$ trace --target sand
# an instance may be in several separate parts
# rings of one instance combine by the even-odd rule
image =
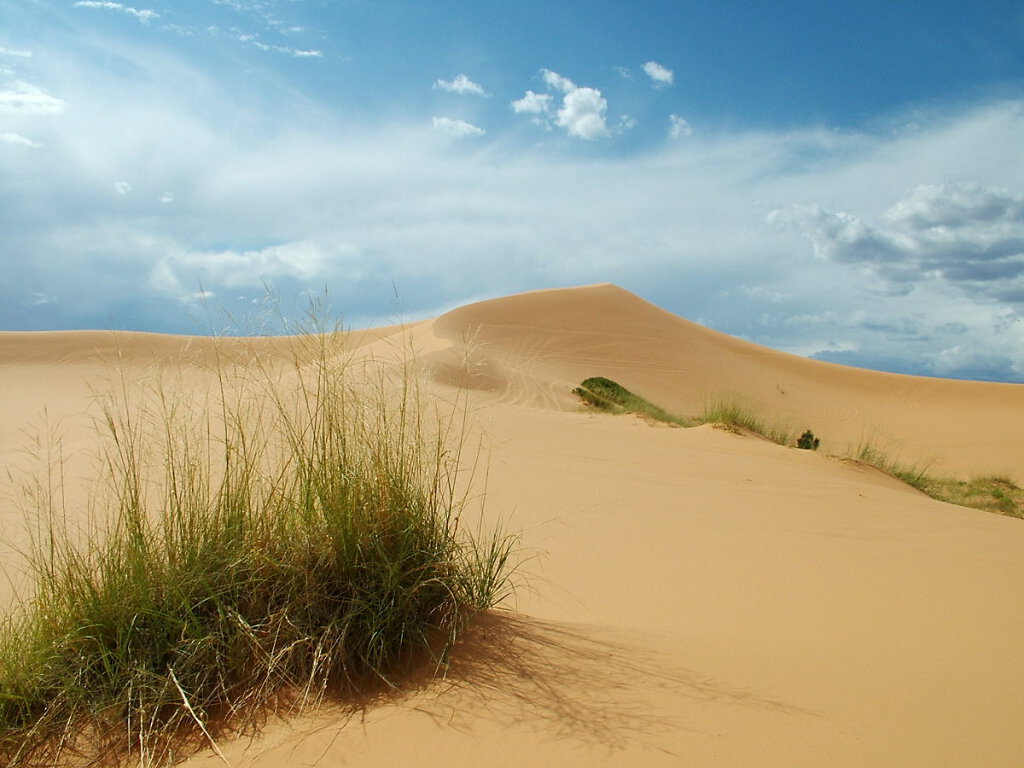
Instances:
[[[411,343],[440,401],[467,395],[487,474],[485,515],[522,531],[523,584],[511,606],[481,620],[454,654],[447,678],[370,705],[356,718],[328,710],[286,722],[272,721],[257,735],[222,745],[226,758],[236,766],[590,766],[1018,766],[1024,764],[1024,731],[1018,720],[1024,700],[1024,522],[934,501],[880,472],[831,458],[868,439],[906,462],[930,462],[933,471],[961,476],[998,472],[1024,483],[1024,386],[939,380],[862,371],[793,357],[720,334],[670,314],[613,285],[528,293],[471,305],[429,321],[360,336],[358,353],[385,356]],[[97,383],[108,380],[112,358],[130,375],[212,364],[209,339],[90,333],[0,334],[0,459],[15,470],[28,466],[31,428],[43,421],[60,425],[68,454],[84,450],[91,434],[87,415]],[[812,430],[823,439],[819,452],[799,451],[708,426],[680,429],[586,411],[571,394],[571,387],[590,375],[606,375],[672,411],[693,415],[710,398],[727,394],[752,406],[765,419]],[[16,571],[22,509],[8,502],[0,510],[7,570]],[[189,766],[224,765],[212,752],[191,759]],[[182,376],[181,387],[203,378]]]

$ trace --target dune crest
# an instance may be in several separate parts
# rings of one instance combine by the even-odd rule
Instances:
[[[569,392],[584,378],[606,375],[676,414],[697,414],[709,399],[722,396],[738,398],[767,420],[785,423],[799,431],[810,427],[823,441],[823,450],[844,453],[866,440],[910,463],[929,463],[935,471],[968,477],[973,474],[1002,473],[1024,479],[1024,431],[1005,429],[1008,415],[1024,412],[1024,385],[939,379],[877,372],[806,359],[746,342],[678,317],[615,285],[605,284],[577,288],[537,291],[478,303],[454,310],[433,321],[433,333],[453,345],[447,353],[433,358],[444,380],[491,393],[503,402],[564,410],[576,406]]]

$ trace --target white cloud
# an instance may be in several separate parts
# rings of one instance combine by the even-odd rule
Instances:
[[[486,134],[485,130],[464,120],[445,117],[433,117],[432,121],[434,128],[450,135],[458,137],[481,136]]]
[[[553,98],[550,94],[538,94],[529,89],[522,98],[512,102],[512,110],[517,113],[540,114],[546,114],[550,112]]]
[[[65,101],[50,95],[40,88],[20,80],[16,80],[8,85],[6,90],[0,90],[0,114],[42,115],[51,114],[58,114],[64,111]]]
[[[296,49],[291,47],[265,43],[257,39],[255,35],[244,34],[237,37],[240,42],[250,44],[260,50],[267,52],[274,52],[292,56],[298,58],[323,58],[323,53],[319,50],[314,49],[304,50]]]
[[[456,93],[461,94],[470,94],[482,96],[488,95],[482,86],[474,82],[466,74],[460,74],[450,81],[446,81],[442,79],[435,80],[434,88]]]
[[[0,47],[0,56],[5,56],[21,58],[30,58],[34,55],[31,51],[25,50],[17,50]]]
[[[566,93],[562,106],[557,113],[557,124],[565,129],[570,135],[589,140],[610,136],[606,123],[605,116],[608,104],[599,90],[583,86]]]
[[[672,113],[669,117],[670,124],[669,135],[672,139],[678,139],[682,137],[688,137],[693,135],[694,131],[691,125],[683,118]]]
[[[129,182],[120,181],[114,183],[114,187],[115,193],[121,196],[128,195],[131,191],[132,188]]]
[[[74,3],[74,7],[115,10],[133,16],[143,23],[148,23],[152,20],[159,17],[159,13],[152,10],[139,10],[132,7],[108,0],[80,0]]]
[[[200,277],[214,285],[233,289],[246,288],[259,288],[265,283],[282,278],[304,281],[326,279],[330,269],[339,257],[351,257],[353,250],[348,244],[332,244],[308,240],[298,240],[258,249],[208,251],[169,249],[157,262],[151,275],[151,282],[167,292],[191,297],[196,286],[187,287],[190,277]]]
[[[174,197],[173,193],[169,192],[164,192],[159,198],[159,202],[166,204],[173,203],[174,201]]]
[[[542,69],[541,74],[545,83],[549,88],[567,93],[574,91],[577,87],[573,81],[550,70],[546,69]]]
[[[654,82],[657,86],[671,85],[674,80],[674,75],[673,71],[654,61],[648,61],[643,66],[644,71]]]
[[[41,148],[42,145],[16,133],[0,133],[0,142],[29,148]]]
[[[570,79],[548,69],[543,69],[539,72],[548,88],[564,94],[560,108],[556,112],[555,123],[566,130],[569,135],[588,140],[611,136],[606,120],[607,103],[600,90],[588,87],[579,87]],[[553,100],[551,94],[538,94],[528,90],[521,99],[511,102],[514,112],[538,115],[544,115],[550,112]],[[619,129],[632,127],[629,116],[624,116]],[[534,118],[534,122],[545,125],[546,121]]]
[[[859,265],[897,288],[931,280],[943,281],[970,293],[1024,307],[1024,194],[986,186],[974,181],[945,181],[941,183],[918,185],[881,214],[878,226],[850,213],[831,211],[819,205],[806,205],[774,210],[768,217],[769,223],[796,227],[808,237],[817,256],[844,264]]]

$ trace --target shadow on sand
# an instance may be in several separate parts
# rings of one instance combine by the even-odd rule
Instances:
[[[616,750],[637,743],[654,746],[659,734],[688,729],[678,714],[668,714],[680,698],[768,710],[783,714],[809,714],[797,707],[716,680],[708,676],[679,667],[674,660],[625,635],[598,628],[547,621],[513,613],[491,612],[478,617],[452,650],[442,682],[447,683],[432,705],[449,710],[448,722],[456,728],[482,716],[504,725],[528,724],[532,730],[552,739],[568,739]]]

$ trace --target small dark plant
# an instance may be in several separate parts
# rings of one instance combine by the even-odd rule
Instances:
[[[811,450],[817,450],[820,444],[820,439],[816,437],[810,429],[806,429],[798,439],[796,446],[800,449]]]

